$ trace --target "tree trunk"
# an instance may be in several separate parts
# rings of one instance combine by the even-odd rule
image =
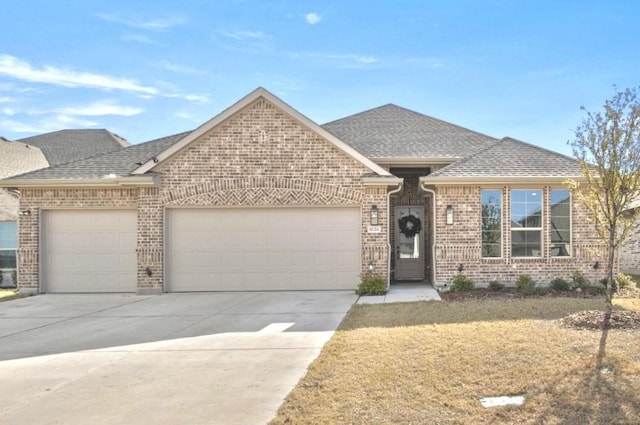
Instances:
[[[614,232],[611,232],[609,242],[609,246],[607,262],[607,282],[605,294],[606,294],[606,308],[605,313],[607,317],[610,317],[612,312],[612,300],[616,290],[616,286],[613,272],[614,268],[615,250],[615,242],[614,240],[615,236]]]

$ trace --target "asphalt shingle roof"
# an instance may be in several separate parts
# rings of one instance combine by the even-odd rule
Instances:
[[[474,131],[391,104],[389,104],[321,125],[323,128],[371,159],[382,158],[462,158],[479,151],[496,142],[496,139]]]
[[[582,174],[578,161],[567,156],[533,145],[514,139],[506,137],[475,154],[452,164],[430,175],[431,178],[442,177],[564,177],[581,176]]]
[[[6,178],[15,175],[50,166],[48,162],[40,148],[20,142],[12,141],[0,138],[0,179]]]
[[[127,176],[138,167],[137,163],[145,162],[171,146],[191,132],[186,132],[130,146],[116,151],[102,154],[89,158],[28,173],[14,178],[25,179],[96,179],[112,174],[119,177]]]
[[[67,163],[94,156],[103,153],[116,151],[130,144],[127,141],[117,136],[105,129],[67,129],[21,139],[18,141],[31,145],[39,147],[42,151],[49,162],[51,166]]]

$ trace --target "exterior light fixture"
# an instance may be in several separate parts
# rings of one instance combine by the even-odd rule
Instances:
[[[600,264],[599,261],[596,261],[593,266],[593,269],[598,269],[600,268]]]
[[[21,210],[19,213],[20,216],[29,216],[31,215],[31,211],[28,209],[26,210]]]
[[[457,268],[458,272],[462,272],[464,269],[464,265],[461,263],[460,263]]]
[[[371,262],[369,263],[368,264],[368,272],[371,273],[373,272],[374,267],[372,262]]]
[[[377,226],[379,224],[378,217],[378,210],[377,205],[372,205],[370,211],[370,225],[375,226]]]
[[[451,205],[447,205],[446,210],[446,223],[447,225],[451,225],[454,224],[454,213],[453,206]]]

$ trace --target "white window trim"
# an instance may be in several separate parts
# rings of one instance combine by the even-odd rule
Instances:
[[[500,260],[504,258],[505,239],[504,222],[505,208],[504,210],[505,198],[504,190],[501,188],[480,188],[480,203],[481,207],[480,220],[481,252],[481,259],[484,260],[495,261]],[[483,255],[482,226],[482,191],[496,191],[500,193],[500,237],[500,255],[495,257],[486,257]]]
[[[553,260],[563,260],[570,259],[574,257],[573,230],[573,196],[570,190],[563,188],[549,188],[549,249],[548,256]],[[551,211],[552,206],[551,199],[551,192],[554,190],[564,190],[568,191],[569,195],[569,237],[570,255],[566,256],[552,256],[551,251],[552,247],[551,246],[552,242],[550,234],[552,230],[551,225],[552,216]]]
[[[16,246],[13,248],[1,248],[0,246],[0,251],[14,251],[15,253],[16,263],[16,267],[14,268],[0,268],[0,270],[5,271],[16,271],[18,267],[18,242],[16,239]],[[3,223],[16,223],[16,237],[19,238],[19,225],[17,221],[3,221]]]
[[[546,217],[545,210],[545,187],[540,188],[510,188],[509,207],[509,226],[510,240],[509,249],[512,259],[524,259],[522,260],[540,259],[544,258],[545,250],[545,238],[544,225]],[[540,220],[541,226],[536,228],[526,228],[516,229],[516,231],[529,231],[533,232],[535,231],[540,232],[540,256],[513,256],[513,233],[514,229],[511,225],[512,219],[512,197],[511,195],[513,191],[535,191],[537,190],[541,191],[541,218]]]

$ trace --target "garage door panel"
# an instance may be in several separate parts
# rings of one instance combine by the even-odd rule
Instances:
[[[230,208],[226,209],[169,209],[166,214],[167,274],[168,289],[172,291],[195,291],[352,289],[356,287],[360,270],[360,208]],[[184,222],[208,224],[197,232],[193,232],[194,227]]]
[[[136,251],[137,237],[136,233],[137,223],[136,211],[131,210],[53,210],[44,212],[43,227],[43,268],[41,278],[45,292],[135,292],[137,288],[137,262]]]

